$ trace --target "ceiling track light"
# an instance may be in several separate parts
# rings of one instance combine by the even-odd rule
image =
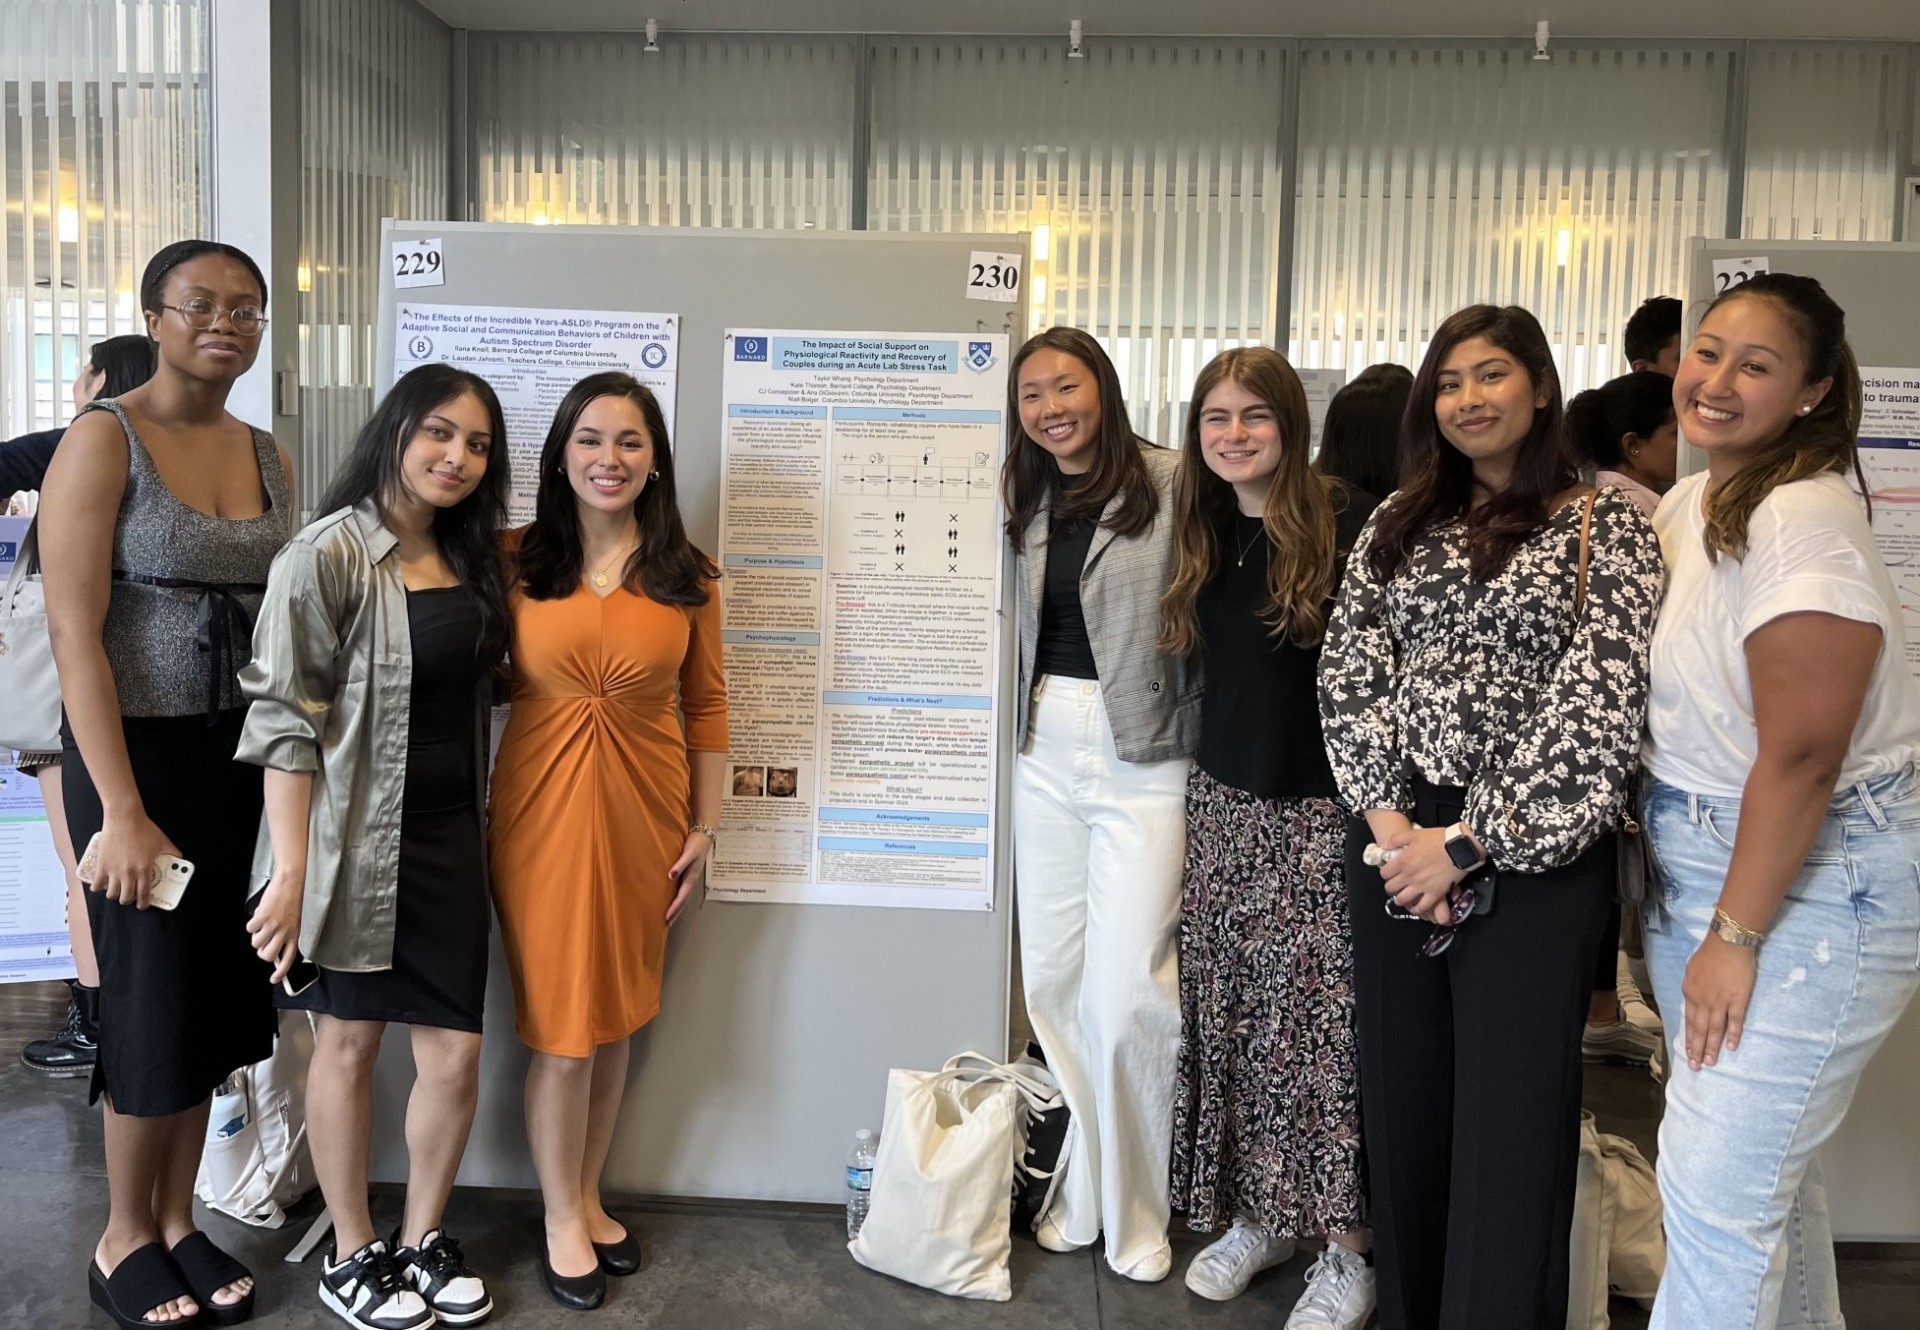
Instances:
[[[1535,31],[1534,44],[1534,60],[1540,62],[1551,61],[1549,50],[1549,22],[1543,19],[1537,22]]]
[[[1084,58],[1083,41],[1083,24],[1081,19],[1074,19],[1070,21],[1069,35],[1068,58]]]
[[[650,18],[645,21],[645,30],[646,42],[643,48],[643,53],[656,54],[660,53],[661,49],[658,43],[659,28],[657,19]]]

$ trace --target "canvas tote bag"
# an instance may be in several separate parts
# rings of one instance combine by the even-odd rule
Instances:
[[[876,1157],[868,1218],[848,1248],[857,1261],[870,1269],[952,1296],[1001,1301],[1009,1300],[1010,1213],[1016,1162],[1024,1156],[1028,1114],[1059,1107],[1059,1091],[1016,1065],[1002,1065],[976,1052],[953,1057],[938,1073],[896,1069],[889,1072],[884,1120]]]

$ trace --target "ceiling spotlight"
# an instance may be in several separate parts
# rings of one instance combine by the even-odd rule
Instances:
[[[645,30],[646,42],[643,48],[643,53],[658,54],[661,50],[657,40],[659,32],[657,19],[649,18],[645,24]]]
[[[1551,61],[1549,50],[1549,24],[1547,20],[1540,20],[1536,26],[1534,42],[1534,61]]]
[[[1068,58],[1084,58],[1083,41],[1083,25],[1081,19],[1074,19],[1070,21]]]

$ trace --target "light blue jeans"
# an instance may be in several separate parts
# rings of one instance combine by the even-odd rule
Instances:
[[[1658,781],[1649,782],[1643,818],[1661,871],[1661,890],[1645,909],[1647,956],[1670,1043],[1666,1110],[1659,1137],[1658,1170],[1669,1247],[1667,1271],[1651,1317],[1650,1330],[1762,1330],[1842,1327],[1826,1195],[1813,1156],[1840,1125],[1868,1062],[1920,984],[1920,772],[1908,769],[1840,790],[1759,951],[1757,979],[1740,1048],[1695,1073],[1685,1066],[1682,985],[1686,966],[1708,929],[1725,877],[1739,819],[1740,800],[1695,795]]]

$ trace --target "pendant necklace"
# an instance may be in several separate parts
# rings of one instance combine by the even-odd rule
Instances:
[[[604,588],[609,585],[610,579],[607,570],[615,560],[631,551],[623,549],[616,551],[615,555],[606,560],[601,566],[590,575],[591,582],[597,588]]]
[[[1254,539],[1240,543],[1237,552],[1236,566],[1243,568],[1247,557],[1258,540],[1266,534],[1263,518],[1260,525],[1256,530]]]

